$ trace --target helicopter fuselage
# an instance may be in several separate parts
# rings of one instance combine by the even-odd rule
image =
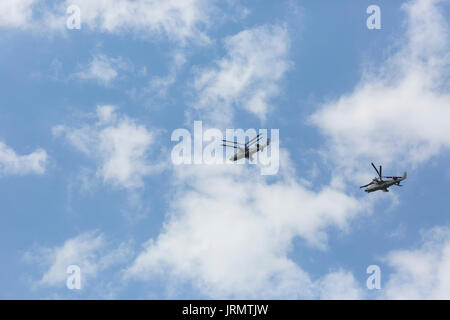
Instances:
[[[263,151],[270,144],[270,140],[268,138],[266,144],[257,144],[256,146],[248,148],[248,147],[243,148],[239,146],[239,151],[230,158],[231,161],[236,161],[245,158],[250,160],[253,161],[253,155],[259,151]]]
[[[384,192],[388,192],[388,188],[392,186],[393,185],[400,185],[400,182],[406,179],[406,173],[401,177],[396,179],[379,181],[381,180],[374,179],[373,183],[368,186],[365,190],[365,192],[369,192],[368,193],[380,190],[383,190]]]

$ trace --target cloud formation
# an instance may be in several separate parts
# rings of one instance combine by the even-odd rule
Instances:
[[[99,1],[83,0],[66,0],[59,3],[50,5],[43,0],[2,0],[0,6],[0,27],[31,29],[38,31],[56,31],[61,32],[65,30],[68,17],[67,10],[70,6],[74,5],[80,8],[81,28],[86,28],[92,31],[116,34],[131,32],[144,36],[166,37],[173,41],[184,44],[188,41],[199,43],[206,43],[210,41],[204,30],[210,23],[210,17],[214,11],[214,6],[211,1],[201,0],[167,0],[162,2],[157,0],[103,0]]]
[[[235,109],[243,109],[255,115],[264,121],[271,108],[270,102],[280,91],[280,82],[291,63],[288,58],[288,54],[290,43],[286,28],[276,25],[274,26],[262,26],[242,31],[225,39],[226,56],[216,62],[214,67],[198,70],[194,82],[194,86],[198,94],[197,100],[193,103],[193,107],[201,112],[204,117],[211,119],[214,123],[226,125],[232,121]]]
[[[398,40],[396,52],[385,60],[378,70],[365,72],[363,78],[353,91],[323,105],[310,119],[329,140],[330,155],[340,164],[347,167],[353,167],[362,160],[380,161],[387,165],[394,161],[417,165],[450,148],[450,127],[447,122],[450,117],[450,100],[448,74],[450,65],[449,44],[449,30],[446,20],[442,15],[438,4],[445,1],[433,0],[413,0],[402,5],[407,17],[405,37]]]
[[[450,229],[447,227],[437,227],[423,232],[422,241],[419,248],[391,251],[384,260],[393,270],[385,286],[382,291],[382,297],[389,299],[450,299]]]
[[[344,271],[342,269],[335,272],[330,272],[320,280],[317,283],[319,294],[320,299],[329,300],[340,300],[344,299],[349,300],[356,300],[365,298],[365,293],[362,286],[357,282],[352,273]]]
[[[40,148],[33,152],[27,155],[19,155],[12,149],[0,141],[0,175],[13,175],[38,174],[42,174],[45,172],[47,159],[47,155],[46,151]]]
[[[114,265],[126,262],[132,254],[132,250],[126,243],[122,243],[118,248],[114,249],[108,248],[108,242],[103,234],[96,232],[86,232],[65,241],[63,245],[52,247],[37,247],[25,253],[24,260],[30,263],[37,263],[46,269],[41,278],[35,284],[41,287],[64,287],[68,277],[67,268],[72,265],[76,265],[80,268],[82,276],[82,288],[85,287],[87,281],[96,277],[98,272],[106,269]]]
[[[163,274],[176,281],[188,281],[202,293],[211,298],[311,298],[321,296],[316,284],[302,268],[289,258],[293,239],[299,237],[309,245],[321,249],[327,248],[327,228],[346,230],[349,221],[365,207],[356,199],[328,186],[317,192],[311,191],[293,179],[290,170],[271,184],[251,168],[235,165],[231,166],[184,166],[176,171],[175,187],[179,190],[173,195],[172,206],[162,232],[156,239],[150,239],[127,271],[127,276],[132,278],[147,279]]]
[[[118,115],[114,106],[98,106],[96,112],[96,122],[92,124],[86,124],[78,128],[72,128],[62,125],[57,126],[53,128],[53,134],[57,136],[64,136],[71,145],[81,152],[97,161],[97,176],[101,177],[105,183],[111,183],[112,185],[128,189],[133,189],[143,187],[143,178],[161,169],[161,163],[152,163],[148,158],[150,152],[150,148],[154,142],[154,134],[144,126],[139,124],[134,120],[127,117]]]
[[[86,80],[92,80],[96,81],[105,86],[110,85],[118,76],[120,72],[132,71],[134,68],[132,64],[121,57],[113,58],[114,57],[109,57],[103,54],[95,54],[90,62],[86,65],[80,67],[81,70],[73,74],[78,78]]]
[[[149,88],[147,90],[151,92],[156,92],[160,96],[165,97],[169,88],[176,82],[177,74],[182,67],[186,62],[185,54],[180,51],[173,53],[172,55],[168,74],[165,76],[152,78],[149,84]]]
[[[30,22],[32,19],[32,13],[33,15],[32,6],[38,1],[34,0],[4,0],[0,2],[0,27],[21,28],[25,28],[29,27]]]

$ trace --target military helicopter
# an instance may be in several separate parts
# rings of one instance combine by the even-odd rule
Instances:
[[[382,176],[382,166],[380,165],[378,170],[373,163],[371,163],[373,167],[377,173],[379,177],[375,177],[372,181],[372,182],[366,185],[359,187],[362,188],[368,187],[364,190],[369,193],[380,190],[382,190],[385,192],[389,192],[388,188],[392,186],[392,185],[403,186],[399,183],[407,178],[407,174],[405,171],[402,177],[392,176]],[[383,180],[383,178],[392,179],[390,180]]]
[[[260,144],[259,142],[262,137],[261,133],[255,137],[250,140],[244,144],[232,141],[222,140],[223,143],[222,146],[233,148],[239,150],[228,160],[235,161],[245,158],[249,159],[249,160],[253,161],[253,155],[259,151],[263,151],[270,144],[270,140],[267,138],[266,144]],[[250,147],[255,144],[256,143],[255,147]]]

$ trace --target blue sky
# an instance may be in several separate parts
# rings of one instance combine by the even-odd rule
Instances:
[[[0,205],[1,298],[45,299],[285,298],[294,299],[450,298],[450,278],[444,273],[450,262],[449,185],[450,120],[448,1],[223,1],[128,1],[94,3],[87,1],[6,0],[0,6]],[[193,120],[202,120],[205,127],[226,128],[280,129],[280,172],[274,176],[262,177],[254,166],[175,166],[170,162],[171,134],[177,127],[192,130]],[[390,193],[365,194],[358,188],[374,177],[370,162],[383,165],[385,174],[396,175],[409,171],[403,188],[393,187]],[[66,289],[66,267],[79,264],[82,274],[82,290]],[[366,289],[366,267],[375,264],[381,268],[382,290]],[[66,29],[66,9],[71,3],[80,7],[81,30]],[[381,30],[368,30],[366,7],[376,3],[381,9]]]

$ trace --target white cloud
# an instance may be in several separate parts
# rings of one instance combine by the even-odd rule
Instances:
[[[353,91],[334,101],[327,102],[312,116],[312,120],[330,140],[330,154],[338,163],[347,167],[354,167],[363,160],[379,161],[386,165],[394,161],[416,165],[445,150],[450,149],[450,127],[447,122],[450,117],[450,97],[448,85],[448,72],[450,64],[448,26],[440,11],[437,0],[415,0],[402,5],[407,17],[405,37],[399,40],[399,49],[381,65],[378,72],[367,71],[361,81]]]
[[[427,231],[423,235],[423,242],[419,248],[408,250],[398,250],[389,253],[385,259],[385,261],[390,267],[394,269],[393,273],[389,278],[382,291],[382,297],[390,299],[450,299],[450,229],[445,227],[437,227]]]
[[[168,88],[174,84],[176,80],[177,74],[180,69],[186,62],[186,58],[183,53],[179,51],[180,52],[175,52],[172,56],[172,61],[170,65],[169,71],[167,75],[163,77],[156,77],[151,80],[150,83],[149,89],[157,92],[161,96],[166,96]]]
[[[133,67],[132,63],[126,61],[124,58],[120,57],[115,58],[109,57],[103,54],[95,54],[92,58],[88,65],[82,66],[79,68],[82,70],[74,74],[77,77],[81,79],[95,80],[102,84],[106,86],[115,80],[119,76],[118,72],[125,71],[133,71],[134,67]]]
[[[209,166],[181,167],[177,169],[175,186],[179,189],[174,194],[170,212],[161,234],[155,239],[150,240],[127,271],[127,276],[133,278],[151,279],[154,275],[163,274],[175,281],[188,281],[203,294],[213,298],[310,298],[320,296],[319,289],[307,273],[288,256],[292,248],[292,240],[298,236],[312,246],[322,249],[327,247],[326,228],[335,227],[346,231],[350,219],[363,209],[363,204],[339,191],[329,187],[314,193],[297,182],[286,172],[278,181],[270,183],[255,170],[238,165],[230,166]]]
[[[115,33],[128,29],[156,34],[164,34],[175,40],[182,41],[189,39],[197,41],[208,41],[206,35],[198,29],[202,26],[209,23],[209,11],[210,6],[209,2],[202,0],[188,0],[184,1],[172,0],[163,1],[151,0],[129,1],[131,0],[104,0],[100,1],[80,0],[70,1],[65,2],[67,5],[71,4],[78,5],[82,11],[83,21],[90,29]]]
[[[32,153],[25,155],[17,155],[15,151],[0,141],[0,175],[21,175],[33,173],[38,174],[44,174],[47,160],[47,155],[46,151],[42,149],[38,149]]]
[[[195,88],[198,92],[198,100],[193,104],[194,108],[198,109],[209,118],[220,124],[228,123],[232,120],[234,108],[241,108],[256,115],[263,121],[270,110],[270,99],[276,96],[280,91],[279,82],[287,70],[290,64],[287,56],[290,44],[286,29],[279,26],[263,26],[242,31],[236,35],[226,38],[225,43],[227,55],[217,62],[215,67],[198,71],[194,84]]]
[[[154,134],[136,121],[125,116],[121,116],[116,113],[115,107],[111,106],[98,106],[96,115],[97,121],[91,125],[84,125],[79,128],[71,128],[61,125],[53,128],[53,134],[57,136],[62,135],[78,150],[95,159],[98,161],[97,175],[102,177],[103,181],[118,186],[129,189],[139,188],[143,186],[143,178],[161,169],[161,163],[152,163],[148,158],[150,149],[154,142]]]
[[[72,265],[76,265],[80,267],[82,278],[82,287],[85,287],[86,279],[91,279],[96,277],[98,272],[106,269],[114,265],[126,262],[132,254],[132,250],[126,243],[122,243],[117,249],[109,249],[104,235],[97,232],[87,232],[66,240],[62,246],[52,247],[38,247],[25,253],[24,257],[25,261],[45,266],[46,270],[36,285],[43,287],[61,287],[65,285],[68,277],[67,268]]]
[[[344,299],[353,300],[365,298],[365,294],[360,284],[356,280],[352,274],[343,270],[338,271],[329,273],[318,282],[319,292],[320,298],[326,300],[340,300]]]
[[[96,1],[86,0],[68,0],[55,4],[50,5],[43,0],[2,0],[0,4],[0,27],[25,28],[36,31],[64,31],[66,27],[66,21],[69,16],[65,11],[72,5],[79,6],[81,13],[81,28],[87,28],[93,31],[110,33],[115,34],[129,32],[134,32],[143,36],[166,36],[170,39],[184,44],[187,40],[199,43],[208,43],[209,39],[203,30],[210,24],[210,17],[215,9],[211,1],[201,0],[186,0],[182,1],[174,0],[159,1],[155,0],[100,0]]]
[[[32,7],[37,1],[35,0],[2,0],[0,3],[0,27],[24,28],[29,27],[32,17],[33,12]]]

